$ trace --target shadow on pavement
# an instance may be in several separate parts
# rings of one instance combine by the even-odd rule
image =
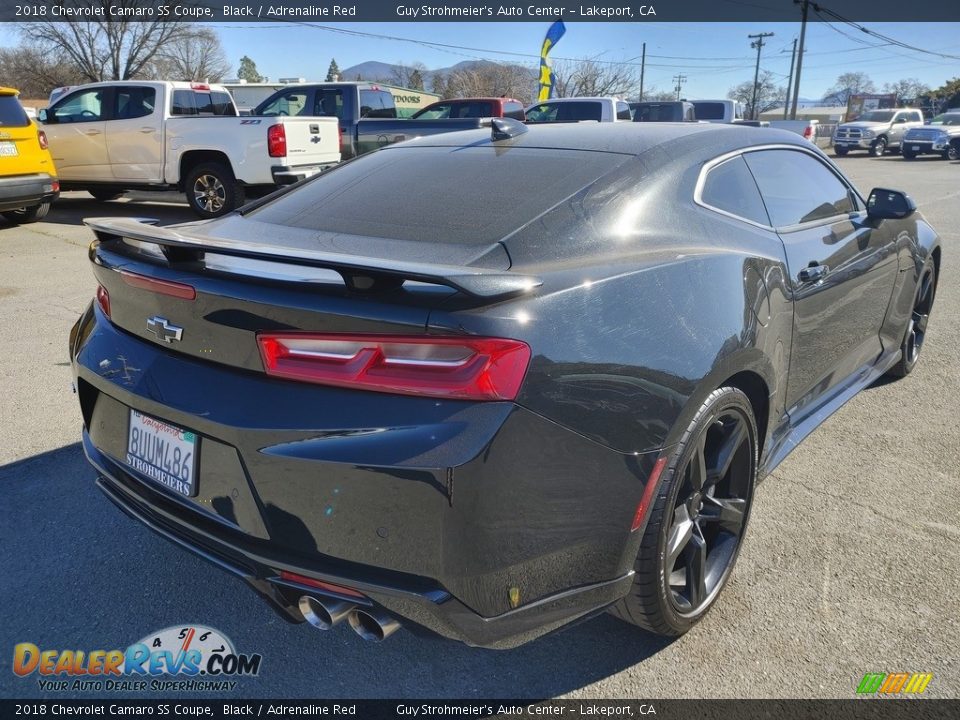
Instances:
[[[420,638],[402,630],[381,645],[361,641],[344,623],[325,634],[305,624],[292,626],[281,619],[239,580],[176,547],[121,514],[94,487],[95,471],[87,465],[78,443],[0,467],[0,490],[4,495],[0,561],[0,656],[8,663],[15,643],[32,642],[42,649],[122,649],[157,630],[192,623],[213,627],[231,638],[239,652],[263,654],[260,676],[240,679],[234,692],[203,697],[423,698],[434,697],[550,697],[576,690],[636,664],[664,648],[671,641],[649,635],[605,615],[509,652],[476,650],[442,639]],[[138,697],[137,693],[41,693],[35,674],[23,679],[0,667],[0,697]]]
[[[83,225],[83,218],[116,216],[121,217],[143,217],[156,218],[163,225],[193,221],[200,219],[187,206],[181,193],[127,193],[117,200],[102,202],[94,199],[85,193],[77,192],[63,194],[52,206],[44,222],[56,224]]]

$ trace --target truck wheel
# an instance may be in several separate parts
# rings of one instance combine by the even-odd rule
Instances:
[[[885,137],[880,137],[873,142],[870,148],[870,154],[874,157],[882,157],[885,153],[887,149],[887,141]]]
[[[114,200],[122,196],[123,192],[110,189],[92,189],[87,192],[95,199],[102,202]]]
[[[848,152],[848,148],[844,147],[834,147],[833,153],[837,157],[841,157],[846,156]]]
[[[51,204],[50,202],[44,202],[39,205],[28,208],[23,208],[2,212],[3,217],[13,224],[24,224],[34,222],[43,218],[48,214]]]
[[[195,213],[204,218],[215,218],[225,215],[244,204],[244,189],[241,183],[237,182],[230,169],[219,163],[202,163],[191,170],[184,185],[187,202]]]
[[[954,161],[960,159],[960,149],[957,145],[950,144],[943,154],[944,159]]]

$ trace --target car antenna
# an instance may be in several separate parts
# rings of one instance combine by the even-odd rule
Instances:
[[[528,132],[528,126],[514,118],[498,117],[491,119],[492,132],[491,137],[493,141],[506,140]]]

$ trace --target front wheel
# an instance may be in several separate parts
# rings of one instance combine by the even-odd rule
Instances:
[[[25,224],[35,222],[44,218],[48,214],[51,204],[49,201],[29,208],[23,208],[2,212],[3,217],[13,224]]]
[[[901,359],[887,374],[896,378],[901,378],[911,373],[916,366],[924,343],[928,324],[936,293],[936,269],[929,260],[921,275],[918,283],[913,308],[905,332],[901,348]]]
[[[882,157],[885,153],[887,149],[887,141],[885,137],[880,137],[873,142],[870,148],[870,154],[874,157]]]
[[[635,577],[630,593],[612,608],[611,612],[622,620],[659,634],[674,636],[685,633],[705,615],[725,585],[739,553],[753,497],[757,470],[757,429],[750,400],[739,388],[722,387],[711,394],[699,409],[673,454],[656,492],[635,564]]]
[[[223,216],[244,204],[244,189],[242,184],[237,182],[229,168],[219,163],[204,163],[194,168],[189,174],[184,186],[187,202],[195,213],[204,218],[214,218]]]
[[[844,147],[835,146],[833,151],[835,156],[840,157],[846,156],[848,152],[848,148]]]
[[[960,159],[960,149],[958,146],[951,144],[946,149],[943,154],[944,159],[954,161]]]

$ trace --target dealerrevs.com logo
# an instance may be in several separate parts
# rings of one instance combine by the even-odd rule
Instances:
[[[124,649],[101,650],[43,649],[30,642],[19,643],[14,648],[12,672],[24,678],[36,675],[39,688],[46,691],[229,691],[236,687],[238,677],[258,675],[262,659],[262,655],[237,653],[230,639],[217,630],[198,625],[167,628],[149,635]]]

